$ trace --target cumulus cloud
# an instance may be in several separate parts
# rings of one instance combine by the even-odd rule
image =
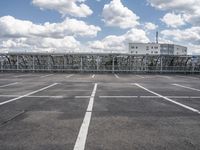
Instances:
[[[150,22],[146,22],[148,23],[145,23],[145,29],[148,30],[155,30],[159,27],[158,26]]]
[[[185,21],[192,24],[197,25],[200,23],[200,1],[198,0],[166,0],[168,1],[160,0],[148,0],[151,6],[152,6],[158,9],[162,10],[175,11],[175,13],[177,13],[182,14],[185,19]]]
[[[74,19],[66,18],[63,22],[59,23],[53,23],[35,24],[30,21],[24,20],[15,19],[14,17],[10,16],[5,16],[0,18],[0,48],[3,49],[7,51],[12,50],[24,49],[32,51],[39,51],[43,50],[52,51],[56,51],[60,50],[65,51],[73,51],[80,50],[80,46],[81,46],[80,42],[76,40],[76,37],[93,37],[97,36],[97,33],[102,29],[98,27],[93,25],[89,25],[83,21],[78,20]]]
[[[75,38],[71,36],[67,36],[61,39],[47,38],[21,38],[15,39],[17,38],[11,39],[5,39],[0,41],[0,48],[5,51],[22,51],[24,50],[32,52],[34,51],[37,52],[47,51],[51,52],[54,51],[58,52],[73,51],[79,51],[80,49],[80,42],[75,39]]]
[[[101,32],[101,28],[93,25],[89,25],[82,21],[74,19],[66,18],[63,22],[59,23],[51,23],[53,24],[48,23],[48,22],[41,25],[42,24],[35,24],[29,21],[16,19],[14,17],[10,16],[5,16],[0,18],[0,36],[3,37],[45,37],[58,38],[62,38],[66,36],[82,36],[95,37],[100,30]]]
[[[160,20],[163,22],[169,27],[177,28],[186,24],[185,23],[183,16],[181,14],[177,14],[177,15],[174,13],[168,13]]]
[[[40,7],[40,9],[44,9],[55,10],[62,14],[63,16],[68,15],[70,15],[76,17],[86,17],[92,14],[93,12],[90,8],[90,7],[85,4],[84,5],[85,0],[32,0],[33,5]]]
[[[105,5],[103,9],[102,16],[103,16],[103,20],[107,26],[114,26],[119,27],[123,29],[131,28],[136,26],[139,25],[138,19],[140,18],[132,11],[126,7],[122,4],[121,0],[112,0],[110,3]]]
[[[127,52],[127,49],[128,43],[133,42],[149,42],[149,40],[144,31],[140,29],[132,29],[130,30],[124,34],[120,36],[112,35],[110,35],[101,40],[89,42],[89,46],[91,49],[95,49],[103,51],[114,51]]]
[[[193,27],[185,29],[181,30],[179,29],[167,30],[163,30],[161,33],[165,38],[172,39],[175,41],[180,42],[190,43],[200,45],[200,27]]]

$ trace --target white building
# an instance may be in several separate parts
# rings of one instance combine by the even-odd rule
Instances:
[[[187,47],[182,46],[173,44],[168,44],[152,43],[129,43],[129,53],[133,54],[144,55],[148,54],[151,55],[187,55]]]

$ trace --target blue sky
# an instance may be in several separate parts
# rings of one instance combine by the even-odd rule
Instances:
[[[5,1],[0,1],[0,48],[2,52],[13,51],[53,51],[57,52],[64,51],[96,51],[109,51],[126,52],[128,43],[131,42],[155,42],[155,32],[159,30],[159,41],[162,43],[174,43],[184,45],[188,47],[189,53],[200,54],[200,0],[194,0],[186,1],[178,0],[170,0],[166,1],[160,0],[65,0],[67,1],[59,0],[7,0]]]

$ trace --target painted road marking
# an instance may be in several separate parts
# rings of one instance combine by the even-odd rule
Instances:
[[[43,88],[40,89],[26,94],[15,98],[11,99],[7,101],[2,102],[1,101],[0,106],[6,104],[20,99],[28,96],[36,93],[47,89],[56,85],[57,85],[57,83],[53,83],[55,84],[52,84]]]
[[[66,78],[69,78],[75,75],[73,74],[66,76]]]
[[[78,99],[79,97],[80,99],[83,98],[90,98],[92,96],[76,96],[74,97]]]
[[[137,77],[144,79],[146,77],[144,77],[140,75],[134,75]]]
[[[196,77],[187,76],[175,75],[178,77],[186,78],[195,79],[200,79]]]
[[[184,88],[196,91],[200,91],[200,89],[198,89],[190,87],[185,86],[178,84],[172,84],[172,85]]]
[[[95,78],[95,74],[94,75],[93,73],[92,78]]]
[[[119,76],[116,74],[113,75],[118,79],[119,79]]]
[[[88,129],[90,124],[92,113],[94,101],[94,98],[96,93],[97,87],[97,83],[95,83],[93,91],[91,95],[89,103],[87,108],[87,112],[85,114],[85,118],[84,116],[83,122],[80,129],[78,136],[76,140],[76,142],[73,150],[84,150],[85,148],[86,140],[88,132]]]
[[[12,83],[5,85],[0,86],[0,88],[7,87],[9,86],[18,84],[18,82],[13,82],[15,83]]]
[[[100,96],[98,97],[103,99],[107,98],[105,99],[110,98],[139,98],[146,99],[157,98],[161,98],[158,96]],[[200,96],[163,96],[168,98],[183,99],[200,99]]]
[[[136,83],[134,84],[144,90],[148,91],[148,92],[160,97],[161,98],[162,98],[170,102],[180,106],[184,108],[194,112],[200,114],[200,111],[191,107],[181,103],[175,101],[171,99],[161,95],[148,89],[144,87],[139,84]]]
[[[29,74],[24,74],[26,75],[22,74],[24,75],[13,76],[16,78],[27,76],[29,76]]]
[[[48,77],[53,75],[55,74],[49,74],[47,75],[42,76],[39,78],[43,78]]]
[[[99,98],[138,98],[138,96],[99,96]]]
[[[168,76],[158,75],[157,76],[157,77],[169,79],[170,79],[172,78]]]

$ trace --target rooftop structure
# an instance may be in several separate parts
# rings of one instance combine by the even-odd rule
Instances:
[[[145,54],[152,55],[187,55],[187,47],[182,46],[173,44],[168,44],[152,43],[129,43],[129,52],[130,54],[141,55],[147,55]]]

